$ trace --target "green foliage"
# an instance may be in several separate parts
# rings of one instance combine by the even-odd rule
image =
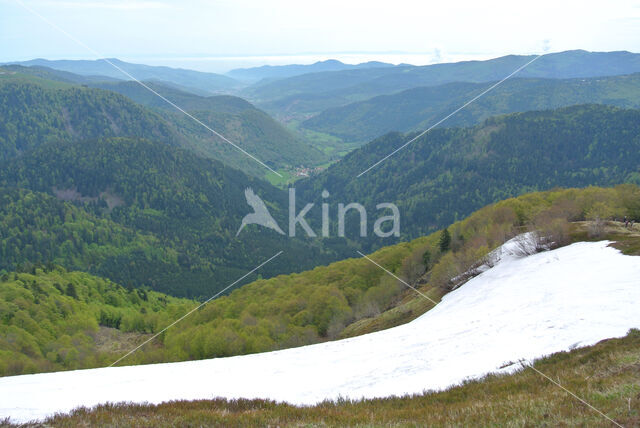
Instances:
[[[79,272],[68,272],[59,267],[36,265],[33,273],[17,273],[0,279],[0,376],[103,366],[118,358],[122,351],[104,346],[104,338],[110,336],[102,327],[118,328],[118,337],[123,337],[127,334],[145,334],[153,332],[169,324],[176,317],[193,307],[195,302],[169,297],[148,290],[146,301],[141,301],[134,290],[129,291],[109,281]]]
[[[115,267],[127,275],[135,276],[130,270],[132,262],[166,265],[168,269],[178,267],[175,254],[160,247],[158,239],[149,234],[144,234],[118,224],[108,219],[97,217],[78,207],[41,193],[15,189],[0,188],[0,267],[7,270],[34,271],[33,263],[42,262],[54,262],[65,266],[70,269],[82,269],[96,273],[108,273],[110,268],[118,260],[124,262]],[[60,291],[64,290],[61,284],[56,284]]]
[[[79,87],[68,87],[61,89],[54,89],[29,81],[27,83],[10,83],[0,84],[0,107],[3,113],[0,117],[0,161],[15,157],[26,151],[40,146],[45,143],[117,136],[132,136],[151,138],[167,143],[176,140],[170,128],[159,116],[132,102],[120,95],[106,91]]]

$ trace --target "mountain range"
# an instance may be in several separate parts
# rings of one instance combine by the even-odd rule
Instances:
[[[393,67],[393,64],[375,61],[373,61],[357,64],[346,64],[337,60],[327,60],[316,62],[312,64],[301,64],[281,65],[277,66],[271,65],[265,65],[257,67],[233,69],[225,74],[237,80],[251,82],[256,82],[265,79],[280,79],[310,73],[359,69]]]
[[[235,88],[242,85],[230,77],[218,74],[163,66],[152,66],[127,62],[114,58],[93,60],[57,60],[37,59],[0,64],[5,65],[15,64],[25,66],[39,66],[64,71],[83,76],[104,76],[111,79],[128,80],[132,77],[138,80],[150,80],[173,83],[197,93],[210,95]]]
[[[497,81],[504,78],[529,62],[535,61],[518,73],[518,77],[563,79],[621,75],[640,72],[640,54],[625,52],[590,52],[577,50],[546,54],[538,58],[534,55],[511,55],[484,61],[467,61],[420,66],[400,65],[394,67],[337,71],[307,74],[274,81],[261,82],[244,89],[241,93],[268,111],[284,117],[307,118],[324,110],[371,98],[375,96],[390,94],[416,87],[433,86],[456,82],[480,83]]]

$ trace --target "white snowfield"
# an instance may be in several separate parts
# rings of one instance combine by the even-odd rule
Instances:
[[[604,242],[578,243],[563,248],[526,257],[518,257],[513,254],[514,242],[506,244],[501,261],[448,295],[432,310],[410,323],[388,330],[349,339],[268,353],[190,362],[95,369],[0,378],[0,419],[8,417],[17,422],[40,419],[58,412],[67,412],[76,407],[123,401],[158,403],[170,400],[189,400],[219,397],[236,398],[266,398],[298,404],[310,405],[326,399],[384,397],[444,388],[493,372],[515,371],[520,364],[504,365],[522,359],[529,361],[555,352],[593,344],[603,339],[624,336],[630,328],[640,327],[640,257],[625,256]]]

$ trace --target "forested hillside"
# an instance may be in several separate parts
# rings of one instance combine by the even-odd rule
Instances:
[[[97,272],[117,282],[138,286],[147,285],[155,289],[181,296],[210,296],[285,247],[287,251],[259,272],[266,276],[308,268],[337,259],[345,252],[344,244],[336,242],[333,249],[310,240],[290,239],[267,229],[251,226],[239,238],[235,236],[243,217],[252,210],[245,200],[245,189],[250,187],[270,204],[271,213],[281,225],[287,225],[287,196],[285,192],[215,161],[198,157],[191,153],[162,143],[139,139],[116,138],[70,142],[48,143],[22,157],[8,161],[0,167],[0,185],[25,188],[56,195],[60,198],[78,203],[97,216],[108,219],[128,229],[156,236],[163,250],[173,255],[174,265],[146,255],[147,251],[153,254],[155,250],[153,245],[142,254],[120,254],[116,252],[101,260],[100,267],[90,268],[92,262],[64,266]],[[37,234],[37,220],[30,220],[27,224],[33,227],[15,232],[22,235]],[[28,219],[37,216],[39,207],[35,204],[21,215]],[[71,248],[65,257],[83,259]],[[28,261],[50,261],[46,252],[41,259]]]
[[[152,89],[180,107],[192,114],[201,121],[273,168],[319,165],[327,160],[323,153],[294,134],[265,113],[243,99],[227,95],[211,96],[205,97],[189,93],[157,83],[147,82]],[[126,96],[136,102],[152,108],[165,119],[176,133],[181,136],[180,143],[185,147],[201,155],[219,160],[242,171],[260,177],[270,173],[267,169],[219,138],[212,135],[212,133],[136,82],[96,83],[92,86],[116,92]]]
[[[408,132],[426,129],[487,89],[487,84],[467,83],[451,83],[439,86],[414,88],[392,95],[386,95],[328,110],[303,122],[305,128],[338,136],[346,141],[367,141],[392,131]],[[640,73],[629,75],[608,77],[569,79],[529,79],[515,78],[508,80],[443,123],[443,127],[476,125],[491,116],[508,113],[550,109],[585,103],[598,103],[630,108],[640,108]]]
[[[138,273],[142,266],[154,266],[161,271],[180,270],[175,251],[161,247],[159,239],[151,234],[139,232],[116,223],[106,218],[101,218],[87,212],[80,207],[45,194],[12,188],[0,188],[0,271],[12,270],[35,263],[55,263],[66,266],[71,269],[83,269],[106,276],[119,276],[123,284],[136,283],[140,281],[130,282]]]
[[[182,147],[201,155],[221,161],[254,176],[263,177],[271,172],[263,166],[168,104],[156,95],[134,82],[85,82],[89,85],[107,90],[83,87],[72,84],[73,76],[58,76],[60,72],[45,70],[27,73],[22,72],[25,67],[15,67],[0,76],[0,109],[4,112],[0,117],[0,159],[10,157],[48,141],[65,141],[116,136],[121,137],[143,137]],[[203,97],[158,84],[148,83],[151,87],[248,152],[275,169],[317,165],[326,161],[324,154],[299,138],[266,114],[240,98],[229,96]],[[83,82],[79,75],[76,80]]]
[[[0,274],[0,376],[108,365],[149,333],[163,327],[188,310],[195,306],[195,302],[174,298],[144,289],[126,289],[107,280],[78,272],[68,272],[57,266],[32,265],[19,272]]]
[[[301,273],[257,280],[211,302],[126,360],[125,364],[200,359],[268,351],[368,333],[408,322],[432,308],[433,304],[354,252],[352,258]],[[126,290],[108,281],[80,273],[66,272],[58,266],[23,265],[18,273],[0,273],[0,306],[4,315],[0,320],[0,330],[13,340],[3,345],[0,355],[0,375],[98,366],[110,363],[151,333],[156,332],[195,306],[195,302],[173,299],[144,289]],[[613,188],[569,189],[530,194],[485,207],[464,220],[449,226],[447,230],[376,251],[369,257],[435,301],[469,278],[468,272],[486,259],[487,253],[512,237],[527,230],[538,231],[541,244],[559,246],[583,239],[616,239],[624,245],[630,234],[611,235],[603,225],[608,218],[640,217],[640,188],[632,184]],[[628,250],[635,254],[640,250],[636,236]],[[588,220],[588,233],[573,222]],[[444,234],[449,236],[445,246]]]
[[[370,212],[375,212],[375,205],[382,202],[395,202],[399,207],[402,218],[401,234],[406,238],[423,235],[464,217],[484,205],[530,191],[550,189],[557,186],[613,185],[624,182],[640,182],[640,111],[595,105],[583,105],[539,112],[518,113],[489,119],[481,125],[471,128],[435,129],[417,140],[362,176],[358,175],[416,135],[388,134],[347,155],[342,161],[330,167],[325,174],[299,182],[297,186],[306,201],[319,201],[320,191],[329,190],[331,201],[347,202],[356,201],[366,205]]]
[[[170,144],[177,144],[176,136],[168,124],[157,115],[117,94],[101,90],[76,87],[16,73],[0,77],[0,160],[9,159],[48,142],[68,141],[115,136],[142,137],[150,138]]]

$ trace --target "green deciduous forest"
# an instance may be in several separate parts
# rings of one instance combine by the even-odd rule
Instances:
[[[121,347],[131,346],[147,334],[165,325],[194,306],[193,302],[164,295],[145,289],[126,289],[109,281],[80,272],[68,272],[54,265],[30,264],[18,272],[0,274],[0,372],[1,376],[108,365],[121,355]]]

